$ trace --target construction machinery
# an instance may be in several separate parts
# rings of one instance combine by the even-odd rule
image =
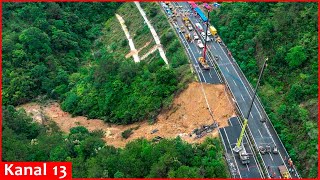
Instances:
[[[239,138],[236,145],[233,149],[236,153],[239,153],[240,159],[242,163],[242,164],[246,164],[250,163],[249,156],[249,155],[246,151],[243,145],[243,144],[242,140],[244,135],[245,129],[248,123],[248,120],[246,119],[245,118],[244,122]]]
[[[198,60],[198,62],[202,65],[205,70],[211,69],[210,68],[210,67],[206,61],[203,57],[199,57]]]
[[[285,165],[280,165],[282,166],[278,166],[279,172],[280,170],[281,177],[285,179],[289,179],[290,176],[288,171]]]
[[[186,39],[189,43],[191,41],[191,37],[189,33],[186,33],[185,36]]]
[[[244,147],[243,146],[239,152],[240,159],[242,164],[249,164],[250,162],[249,154],[247,153]]]

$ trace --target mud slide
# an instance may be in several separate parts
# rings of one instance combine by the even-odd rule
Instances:
[[[190,143],[200,143],[207,137],[213,137],[218,136],[217,128],[202,138],[196,138],[193,136],[189,137],[193,130],[202,126],[212,124],[213,121],[208,110],[207,102],[208,102],[211,108],[215,120],[219,123],[219,127],[228,126],[227,119],[235,115],[234,107],[230,106],[228,98],[224,92],[225,85],[219,85],[203,84],[203,91],[205,91],[207,95],[207,101],[203,98],[203,93],[200,84],[196,82],[189,84],[188,88],[187,88],[174,99],[172,106],[169,110],[163,111],[159,114],[154,124],[150,125],[147,120],[129,125],[117,125],[105,123],[101,120],[97,119],[93,119],[87,120],[87,118],[82,116],[74,117],[67,113],[62,111],[58,103],[54,102],[42,107],[43,114],[55,121],[60,128],[65,132],[68,133],[71,128],[79,125],[84,126],[90,130],[95,130],[102,129],[105,133],[104,141],[105,140],[107,144],[117,147],[124,147],[128,142],[138,138],[145,138],[150,140],[158,136],[165,138],[174,138],[179,136],[184,140]],[[38,118],[41,111],[39,104],[31,103],[19,106],[23,108],[34,118]],[[134,128],[133,133],[128,139],[123,139],[121,133],[130,128]]]

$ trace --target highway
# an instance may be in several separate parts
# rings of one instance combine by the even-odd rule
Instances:
[[[280,173],[278,169],[278,166],[285,164],[288,170],[289,168],[287,162],[288,154],[269,119],[263,107],[258,98],[256,98],[248,120],[248,126],[249,132],[247,132],[253,139],[255,147],[264,146],[268,144],[272,147],[276,145],[279,151],[279,154],[268,153],[264,155],[261,155],[262,159],[262,163],[266,171],[268,176],[272,176],[274,173],[276,178],[280,178]],[[249,107],[253,94],[253,88],[252,88],[237,64],[234,58],[227,55],[227,50],[225,46],[222,46],[218,43],[211,41],[207,43],[208,45],[208,50],[211,54],[219,57],[219,60],[215,62],[218,64],[219,69],[222,74],[224,80],[235,100],[241,115],[245,117],[247,114]],[[192,11],[187,2],[178,2],[174,4],[181,7],[180,10],[187,10]],[[193,25],[199,21],[205,29],[205,27],[198,16],[194,16],[192,13],[188,16]],[[294,167],[290,174],[293,179],[299,177],[297,172]],[[259,120],[266,118],[266,122],[264,124]],[[199,36],[201,34],[198,32]]]
[[[208,70],[203,70],[202,67],[197,60],[198,58],[202,56],[202,51],[204,51],[195,44],[197,43],[191,43],[187,41],[184,35],[186,34],[182,33],[179,33],[178,29],[172,24],[171,24],[177,33],[188,55],[192,62],[193,67],[197,75],[200,82],[214,84],[219,84],[223,83],[221,78],[218,74],[214,67],[214,63],[212,59],[209,60],[210,69]],[[184,25],[181,18],[177,18],[177,25],[179,28]]]
[[[228,163],[231,173],[234,178],[245,178],[243,177],[252,178],[261,178],[262,174],[255,156],[252,156],[250,159],[251,161],[249,165],[243,165],[239,159],[239,155],[235,155],[231,150],[235,144],[236,140],[238,134],[240,134],[241,126],[239,122],[237,123],[232,123],[235,124],[233,127],[231,122],[230,125],[226,130],[219,130],[224,132],[223,135],[220,131],[220,135],[227,138],[223,141],[226,152],[226,159]],[[199,57],[202,55],[202,50],[197,46],[195,42],[188,42],[185,38],[184,33],[179,33],[180,26],[184,26],[181,18],[177,18],[176,22],[171,24],[177,33],[192,63],[194,69],[197,75],[200,82],[204,83],[217,84],[221,84],[222,82],[221,78],[217,72],[214,68],[216,65],[211,57],[207,56],[209,65],[211,66],[210,70],[203,70],[197,59]],[[248,152],[252,154],[252,150],[247,143],[247,137],[244,137],[245,141],[245,147]],[[189,33],[193,34],[194,30]],[[235,117],[236,121],[239,120]]]
[[[242,127],[238,118],[237,117],[233,117],[228,120],[229,122],[229,126],[222,128],[219,129],[219,133],[221,138],[224,145],[225,150],[228,157],[233,158],[233,161],[236,161],[237,176],[234,177],[237,178],[262,178],[262,174],[258,166],[257,167],[257,162],[256,158],[252,155],[253,153],[248,143],[248,140],[246,136],[243,139],[243,143],[247,153],[251,155],[250,158],[250,163],[245,165],[241,164],[238,153],[234,153],[232,149],[235,145],[238,139],[238,134],[240,134]]]

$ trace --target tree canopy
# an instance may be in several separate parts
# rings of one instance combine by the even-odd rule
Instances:
[[[91,132],[82,126],[71,128],[68,135],[63,134],[57,126],[53,123],[46,125],[41,125],[32,121],[23,110],[16,111],[13,106],[5,106],[3,109],[2,145],[3,149],[3,161],[71,161],[73,166],[73,178],[83,178],[118,177],[116,178],[124,177],[128,178],[133,177],[188,177],[211,178],[228,178],[228,170],[223,158],[222,144],[217,138],[213,139],[208,139],[202,144],[191,145],[183,141],[179,138],[173,139],[163,139],[158,142],[153,142],[142,139],[138,139],[130,142],[122,149],[106,145],[102,138],[103,134],[98,131]]]
[[[318,95],[318,63],[317,59],[318,55],[318,38],[317,23],[318,12],[316,3],[223,3],[220,8],[212,12],[211,21],[216,28],[237,61],[240,67],[248,79],[254,86],[258,78],[258,69],[262,66],[263,60],[267,57],[269,58],[268,65],[265,71],[258,93],[262,100],[268,115],[273,123],[275,128],[298,169],[303,177],[317,177],[317,156],[317,143],[318,131],[317,133],[318,105],[317,101]]]

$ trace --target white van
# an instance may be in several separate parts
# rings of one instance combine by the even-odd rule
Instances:
[[[200,23],[196,23],[195,25],[198,30],[203,31],[203,29]]]

